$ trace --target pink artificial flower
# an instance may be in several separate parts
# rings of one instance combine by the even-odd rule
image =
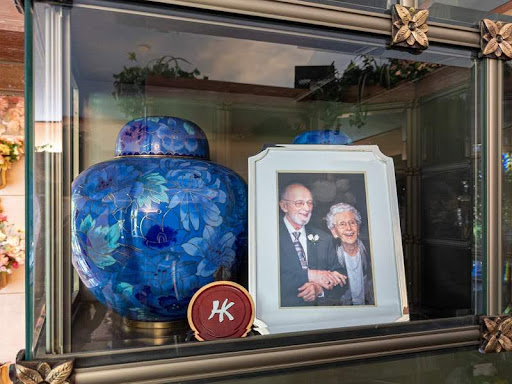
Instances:
[[[16,269],[19,267],[19,263],[15,261],[12,263],[12,267]]]

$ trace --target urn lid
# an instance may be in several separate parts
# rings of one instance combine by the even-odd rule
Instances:
[[[175,117],[161,116],[148,116],[135,119],[130,121],[123,126],[117,137],[115,152],[115,156],[146,155],[159,155],[196,158],[205,159],[209,160],[209,145],[205,134],[203,130],[193,122],[183,119]]]
[[[349,144],[353,141],[348,136],[342,132],[335,130],[313,130],[311,131],[307,131],[300,134],[293,139],[293,144],[336,144],[340,145]]]

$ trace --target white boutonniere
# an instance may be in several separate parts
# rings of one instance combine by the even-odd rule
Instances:
[[[314,244],[316,244],[319,240],[319,235],[317,234],[309,234],[307,237],[309,241],[310,241]]]

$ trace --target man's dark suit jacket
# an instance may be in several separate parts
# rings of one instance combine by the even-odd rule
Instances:
[[[325,305],[340,305],[339,300],[346,289],[345,287],[336,287],[331,291],[324,290],[325,298],[319,298],[314,302],[305,302],[302,298],[296,297],[299,293],[298,288],[308,281],[308,277],[307,270],[302,269],[298,255],[290,235],[282,217],[281,217],[279,226],[280,252],[280,307],[287,307]],[[338,271],[346,276],[346,271],[342,270],[337,258],[332,236],[321,230],[305,225],[306,237],[310,234],[319,236],[319,240],[315,243],[309,240],[307,242],[308,268],[311,269]]]

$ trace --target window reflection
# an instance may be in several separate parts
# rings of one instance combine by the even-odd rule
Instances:
[[[469,26],[476,25],[483,17],[488,18],[495,19],[497,14],[509,14],[512,9],[509,1],[505,0],[488,0],[484,1],[472,0],[419,0],[418,8],[428,9],[430,13],[430,18],[433,20]]]

